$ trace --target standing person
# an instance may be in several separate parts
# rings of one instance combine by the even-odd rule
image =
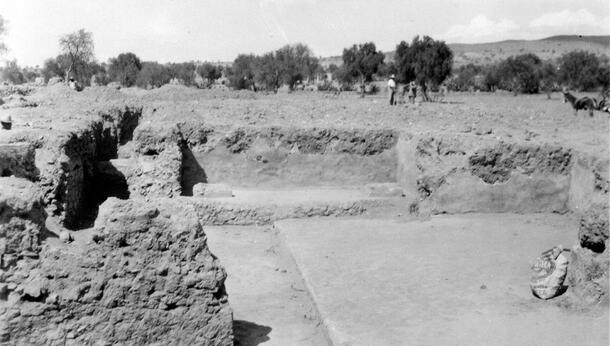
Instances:
[[[389,104],[391,105],[395,105],[396,103],[395,97],[396,93],[396,87],[395,76],[396,75],[392,74],[388,82],[388,86]]]
[[[417,92],[417,87],[415,81],[411,81],[409,84],[409,95],[408,93],[409,102],[413,104],[415,103],[415,100]]]

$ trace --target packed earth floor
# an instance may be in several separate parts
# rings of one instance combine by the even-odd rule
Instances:
[[[509,94],[451,93],[428,103],[388,105],[385,96],[304,92],[267,94],[244,91],[204,90],[169,85],[153,90],[90,87],[78,93],[61,84],[47,87],[4,87],[0,115],[11,115],[12,129],[0,131],[0,226],[2,266],[0,273],[0,344],[97,344],[316,345],[476,345],[503,344],[605,345],[609,344],[608,245],[608,209],[610,121],[607,113],[574,115],[570,105],[562,103],[561,94],[520,96]],[[530,266],[542,252],[560,244],[571,252],[564,293],[550,300],[537,299],[529,290]]]

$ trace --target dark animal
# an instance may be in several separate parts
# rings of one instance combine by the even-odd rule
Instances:
[[[609,94],[609,90],[603,90],[600,94],[601,99],[598,103],[597,101],[597,106],[596,108],[598,111],[610,113],[610,105]]]
[[[588,110],[591,117],[593,116],[593,110],[597,108],[597,103],[595,99],[587,97],[577,98],[566,90],[562,91],[564,98],[563,102],[570,102],[574,110],[574,114],[576,117],[578,110]]]

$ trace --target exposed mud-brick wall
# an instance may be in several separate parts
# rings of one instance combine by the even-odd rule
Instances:
[[[361,129],[262,127],[213,128],[197,122],[180,124],[186,148],[184,176],[186,189],[198,182],[222,182],[240,186],[257,186],[350,185],[357,185],[369,182],[395,182],[396,164],[395,148],[398,138],[396,131],[388,129],[367,130]]]
[[[220,201],[209,201],[198,199],[194,200],[185,200],[178,203],[191,204],[198,214],[198,219],[205,225],[259,225],[270,224],[275,221],[283,219],[328,216],[334,216],[338,217],[347,216],[355,216],[364,214],[368,209],[372,209],[378,204],[375,200],[366,201],[346,202],[334,204],[330,203],[325,205],[318,203],[305,204],[296,206],[276,205],[270,205],[264,206],[252,204],[239,206],[234,205]]]
[[[7,284],[3,277],[7,275],[11,267],[16,265],[17,261],[25,257],[36,257],[40,249],[40,243],[46,215],[43,209],[41,196],[35,184],[25,179],[12,177],[0,177],[0,278],[0,302],[6,292]]]
[[[32,180],[37,179],[39,172],[35,165],[35,149],[33,145],[29,143],[15,143],[11,144],[0,144],[0,177],[13,176],[25,178]]]
[[[22,178],[6,177],[0,177],[0,343],[8,341],[10,337],[10,331],[8,323],[12,316],[19,315],[18,311],[11,310],[11,293],[19,287],[14,281],[27,277],[30,273],[22,267],[28,262],[37,261],[41,250],[41,243],[44,229],[45,213],[43,209],[41,197],[35,184]]]
[[[413,203],[413,211],[426,210],[433,213],[492,212],[573,212],[575,217],[580,219],[579,229],[574,229],[575,243],[571,253],[571,263],[566,283],[570,286],[569,294],[577,299],[576,305],[608,304],[608,290],[609,252],[608,191],[608,158],[600,158],[582,154],[561,146],[541,143],[510,143],[498,141],[492,137],[444,133],[414,136],[403,135],[397,146],[398,158],[398,181],[407,194],[418,195],[420,199]]]
[[[570,287],[569,291],[577,300],[578,304],[593,305],[608,305],[610,292],[609,291],[610,244],[609,237],[609,198],[608,187],[609,175],[608,170],[609,163],[608,158],[599,158],[578,153],[571,171],[570,199],[569,204],[571,210],[580,218],[577,244],[572,249],[570,265],[567,278],[567,282]]]
[[[73,244],[48,243],[40,253],[40,259],[23,262],[19,273],[10,277],[2,310],[3,340],[11,344],[111,344],[217,345],[233,345],[232,315],[224,285],[226,273],[208,248],[205,235],[194,211],[185,206],[174,208],[170,206],[157,207],[140,199],[124,201],[112,198],[101,205],[95,232],[90,241],[77,239]]]
[[[144,197],[148,198],[161,197],[173,197],[181,195],[182,190],[181,183],[181,174],[183,158],[183,140],[180,130],[175,126],[144,124],[135,129],[133,144],[134,156],[130,159],[119,162],[125,175],[131,197]]]
[[[270,128],[239,128],[225,134],[222,143],[231,153],[238,153],[249,149],[259,141],[263,141],[276,148],[283,148],[307,154],[323,154],[331,152],[364,155],[374,155],[395,147],[398,137],[394,130],[349,130],[325,128],[313,128],[309,129],[269,127]]]
[[[142,109],[130,107],[112,109],[99,113],[97,119],[78,131],[63,135],[57,149],[53,148],[44,148],[52,153],[46,163],[47,167],[41,172],[40,185],[43,191],[48,214],[59,217],[67,227],[78,227],[90,202],[88,198],[93,194],[93,187],[96,161],[113,159],[117,157],[117,149],[120,142],[120,129],[125,127],[121,121],[134,122],[133,118],[138,118]],[[124,112],[129,116],[123,116]]]
[[[535,145],[512,144],[501,142],[492,148],[485,148],[475,151],[469,158],[469,165],[472,174],[479,177],[485,182],[491,184],[498,182],[504,182],[509,180],[512,172],[517,172],[528,175],[535,173],[540,173],[554,175],[568,175],[572,156],[571,151],[561,147],[546,145],[539,146]]]
[[[441,133],[435,133],[417,136],[405,136],[398,145],[399,164],[398,173],[398,180],[407,192],[418,196],[433,213],[490,212],[559,212],[567,210],[572,152],[566,148],[544,144],[522,144],[502,142],[492,137],[461,134]]]

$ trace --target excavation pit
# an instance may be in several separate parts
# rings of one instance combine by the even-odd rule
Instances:
[[[608,175],[607,133],[608,123],[595,118],[575,131],[577,140],[558,130],[550,135],[541,129],[562,122],[551,111],[541,114],[524,139],[521,133],[492,111],[498,102],[506,110],[512,99],[493,98],[488,115],[494,130],[478,131],[489,126],[462,103],[386,109],[370,100],[305,98],[324,116],[309,116],[298,95],[288,101],[280,96],[241,99],[178,89],[181,103],[161,95],[174,89],[137,93],[132,90],[107,92],[95,109],[82,113],[82,102],[96,104],[86,90],[70,99],[76,110],[55,117],[59,124],[45,120],[59,111],[41,102],[38,108],[14,109],[15,128],[0,134],[0,173],[31,183],[40,194],[40,208],[61,227],[73,229],[74,243],[62,243],[57,237],[39,238],[39,247],[11,259],[2,277],[12,283],[0,297],[1,304],[16,303],[11,309],[25,312],[17,319],[12,313],[8,341],[37,343],[84,328],[79,341],[108,333],[86,321],[51,324],[44,322],[64,311],[53,299],[55,293],[78,311],[93,303],[99,315],[141,317],[144,324],[130,327],[138,341],[163,341],[172,327],[153,335],[143,331],[164,320],[175,326],[183,322],[172,313],[196,310],[188,299],[192,288],[221,307],[216,317],[219,344],[234,342],[244,344],[261,338],[279,344],[319,344],[360,340],[408,341],[445,340],[458,329],[472,332],[458,336],[465,343],[512,341],[528,343],[534,329],[526,323],[544,315],[544,330],[561,338],[547,341],[575,340],[578,331],[591,327],[593,340],[605,342],[603,324],[607,319],[608,225],[607,221]],[[539,302],[528,293],[529,261],[559,242],[572,249],[573,269],[568,277],[569,290],[555,301]],[[184,295],[178,298],[164,291],[168,275],[182,273],[182,266],[154,262],[168,256],[167,243],[178,255],[194,254],[188,267],[215,268],[214,281],[202,270],[175,283]],[[91,259],[89,272],[109,272],[103,280],[81,285],[76,276],[89,277],[69,265]],[[197,184],[224,184],[232,193],[217,197],[192,192]],[[146,294],[125,287],[150,287],[144,280],[156,288]],[[155,271],[138,261],[142,257],[159,265]],[[110,109],[105,102],[119,99],[128,103]],[[228,278],[224,289],[220,265],[226,265]],[[142,311],[158,312],[162,319],[146,318]],[[52,278],[35,274],[60,270],[66,269]],[[26,280],[21,268],[33,268],[32,277]],[[174,337],[183,339],[187,333],[177,328]],[[530,118],[530,114],[514,114],[515,119]],[[44,229],[39,219],[30,229]],[[113,280],[119,278],[130,284],[123,287]],[[372,320],[386,324],[370,329]],[[72,297],[59,286],[77,292]],[[235,322],[231,324],[229,309],[233,309]],[[12,224],[24,223],[22,214]],[[530,98],[521,101],[535,108]],[[105,255],[112,263],[100,264]],[[211,284],[196,288],[198,281]],[[253,114],[263,120],[252,122]],[[366,109],[380,109],[380,115]]]

